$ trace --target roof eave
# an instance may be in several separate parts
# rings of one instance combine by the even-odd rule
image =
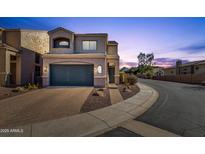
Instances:
[[[55,32],[61,30],[74,34],[75,33],[71,31],[62,27],[58,27],[52,30],[48,31],[48,34],[54,33]]]

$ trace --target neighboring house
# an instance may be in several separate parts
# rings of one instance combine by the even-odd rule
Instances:
[[[183,64],[179,66],[179,74],[204,74],[205,72],[205,60],[201,60],[203,61],[196,61]]]
[[[195,63],[194,70],[194,74],[201,75],[201,74],[205,74],[205,60],[201,61],[196,64]]]
[[[174,67],[168,67],[170,68],[165,68],[163,69],[164,73],[164,76],[175,76],[176,74],[176,68]]]
[[[47,31],[43,31],[15,29],[6,29],[0,28],[0,85],[6,86],[13,85],[23,85],[29,83],[35,83],[40,82],[40,76],[42,75],[41,71],[42,65],[42,60],[41,55],[48,51],[48,43],[49,39],[48,36]]]
[[[49,53],[43,55],[43,86],[87,86],[104,87],[110,83],[119,84],[119,64],[118,47],[118,43],[114,41],[108,41],[108,34],[104,33],[80,34],[76,34],[69,30],[60,27],[48,32],[49,36]]]
[[[108,34],[104,33],[82,34],[76,34],[69,30],[60,27],[50,31],[29,30],[15,29],[0,29],[0,85],[23,85],[29,83],[41,83],[42,78],[42,86],[89,86],[104,87],[111,83],[119,84],[119,66],[118,43],[114,41],[108,41]]]
[[[153,72],[154,76],[164,76],[164,72],[163,68],[158,66],[154,66],[153,68]]]
[[[165,76],[180,75],[192,75],[190,74],[196,75],[205,74],[205,60],[200,60],[202,61],[196,61],[190,62],[183,64],[177,65],[177,67],[173,67],[167,68],[164,69],[164,74]]]
[[[202,61],[187,62],[189,63],[182,64],[181,61],[177,61],[176,66],[177,67],[168,68],[164,69],[164,71],[165,75],[162,77],[157,78],[157,79],[162,80],[168,81],[181,82],[185,83],[200,84],[205,81],[205,60],[200,60]]]

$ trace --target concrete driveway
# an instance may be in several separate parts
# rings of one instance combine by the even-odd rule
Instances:
[[[160,96],[156,103],[145,113],[141,116],[136,119],[146,123],[151,124],[155,126],[175,133],[182,136],[205,136],[205,87],[198,85],[185,84],[181,83],[161,81],[151,80],[146,80],[140,79],[140,82],[147,84],[155,89],[159,92]]]
[[[76,114],[80,113],[81,108],[93,88],[91,87],[50,87],[26,93],[22,95],[17,96],[2,100],[0,100],[0,128],[11,127],[43,121],[59,118]]]

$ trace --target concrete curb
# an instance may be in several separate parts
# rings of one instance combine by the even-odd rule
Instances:
[[[68,136],[70,137],[79,136],[77,137],[84,136],[95,136],[106,131],[118,126],[120,124],[130,119],[134,119],[142,114],[152,106],[155,102],[159,96],[158,92],[152,88],[143,84],[137,83],[140,88],[140,92],[134,96],[128,99],[113,105],[104,108],[89,112],[68,117],[63,118],[44,122],[36,123],[29,125],[22,126],[16,128],[25,129],[23,133],[4,134],[0,134],[1,137],[2,135],[9,136],[31,136],[50,137],[54,136],[59,137],[64,137]]]
[[[140,121],[133,120],[129,120],[127,121],[120,125],[120,126],[133,132],[142,136],[147,137],[179,137],[179,136],[173,133],[159,128],[145,123]]]

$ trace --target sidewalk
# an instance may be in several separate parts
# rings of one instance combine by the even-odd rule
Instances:
[[[143,113],[156,101],[158,97],[158,93],[152,88],[139,83],[137,84],[140,88],[140,92],[134,96],[117,104],[93,111],[77,115],[71,116],[64,118],[38,123],[36,123],[29,125],[17,127],[20,129],[23,129],[25,132],[21,133],[0,134],[1,136],[5,135],[6,136],[42,136],[48,137],[55,136],[59,137],[74,136],[95,136],[103,132],[110,130],[115,127],[127,120],[133,119],[137,117]]]
[[[113,104],[115,104],[119,102],[123,101],[123,99],[118,89],[109,89],[110,97],[112,105]]]
[[[129,120],[120,125],[122,127],[127,129],[128,130],[145,137],[177,137],[179,136],[175,134],[170,132],[153,126],[139,121],[133,120]]]

